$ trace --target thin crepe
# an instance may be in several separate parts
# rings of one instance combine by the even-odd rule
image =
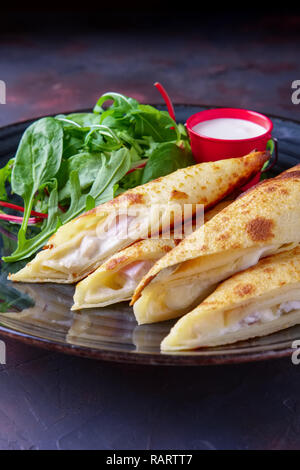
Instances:
[[[133,297],[134,311],[139,324],[156,322],[178,317],[192,310],[214,290],[218,283],[236,273],[256,264],[260,258],[294,248],[300,241],[300,165],[272,179],[266,180],[247,192],[184,240],[168,254],[158,261],[142,280]]]
[[[147,239],[139,241],[115,254],[104,263],[93,273],[77,284],[74,299],[74,304],[71,310],[77,310],[85,308],[91,308],[102,307],[123,301],[130,300],[133,294],[135,289],[143,277],[155,263],[159,259],[176,246],[181,240],[167,239],[161,239]],[[204,221],[210,220],[213,216],[219,212],[232,202],[231,198],[216,204],[216,207],[206,212],[204,216]],[[187,229],[192,228],[188,226]]]
[[[266,152],[255,152],[241,158],[229,159],[216,162],[198,164],[185,169],[181,169],[171,174],[126,192],[111,201],[88,212],[61,227],[44,248],[26,267],[17,273],[10,276],[11,280],[21,282],[43,282],[74,283],[84,278],[96,269],[106,260],[115,253],[141,239],[146,238],[155,230],[160,231],[166,227],[181,222],[182,218],[182,210],[178,218],[175,209],[182,208],[187,204],[192,205],[191,215],[196,211],[196,204],[202,204],[205,209],[213,206],[236,188],[243,185],[257,173],[270,155]],[[162,208],[162,213],[157,218],[157,208]]]
[[[146,239],[138,242],[112,256],[93,273],[77,284],[74,299],[74,304],[71,310],[77,310],[85,308],[91,308],[102,307],[123,301],[130,300],[137,285],[142,278],[154,264],[154,263],[175,246],[175,241],[172,239],[168,240],[158,239]]]
[[[295,249],[265,258],[255,266],[237,274],[220,284],[213,294],[192,311],[181,318],[170,331],[169,335],[161,342],[161,350],[168,351],[192,349],[207,346],[216,346],[235,342],[259,336],[264,336],[300,323],[300,246]]]

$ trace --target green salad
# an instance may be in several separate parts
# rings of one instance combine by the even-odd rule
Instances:
[[[5,262],[14,262],[30,257],[46,243],[48,239],[58,228],[83,212],[109,200],[127,190],[194,163],[187,134],[184,126],[175,122],[166,111],[162,111],[117,93],[107,93],[100,97],[92,113],[77,113],[39,119],[27,128],[22,137],[16,155],[0,171],[0,202],[22,199],[23,215],[18,233],[18,242],[16,250],[11,255],[4,258]],[[0,217],[15,223],[18,218],[2,212]],[[34,224],[34,235],[29,237],[28,226]],[[103,106],[109,101],[113,103],[107,107]],[[6,207],[14,205],[6,203]]]

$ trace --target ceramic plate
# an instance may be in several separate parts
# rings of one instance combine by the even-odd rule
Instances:
[[[162,339],[169,331],[174,321],[150,325],[137,326],[132,310],[127,302],[100,309],[83,310],[75,314],[70,311],[74,290],[73,286],[53,284],[13,284],[6,280],[8,271],[17,270],[17,266],[7,265],[1,261],[0,298],[0,336],[13,338],[33,345],[66,353],[104,360],[133,363],[165,365],[198,365],[234,363],[280,357],[290,355],[292,351],[291,346],[292,341],[300,338],[300,325],[269,336],[218,348],[207,348],[195,351],[174,353],[161,353],[159,346]],[[300,122],[270,116],[274,124],[273,136],[279,139],[279,160],[273,174],[299,163],[298,150],[300,146]],[[31,122],[27,121],[0,129],[0,167],[13,156],[23,131]],[[1,255],[11,253],[16,243],[16,235],[8,223],[0,221],[0,247]],[[177,120],[183,122],[192,114],[206,108],[199,106],[179,105],[175,108]]]

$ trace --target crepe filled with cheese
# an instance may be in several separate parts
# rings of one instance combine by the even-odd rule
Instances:
[[[72,283],[82,279],[99,267],[102,263],[115,253],[125,248],[134,242],[147,237],[157,231],[164,230],[165,226],[171,226],[182,220],[182,210],[178,216],[178,208],[182,208],[188,204],[192,205],[191,213],[196,211],[196,204],[202,204],[205,209],[214,205],[237,187],[242,186],[258,172],[269,157],[267,152],[254,152],[244,157],[224,160],[216,162],[203,163],[179,170],[171,174],[128,191],[109,202],[99,206],[59,228],[57,232],[48,242],[47,246],[23,269],[17,273],[10,276],[10,280],[25,282],[47,282]]]
[[[74,304],[71,310],[77,310],[85,308],[93,308],[106,306],[115,303],[123,301],[130,300],[137,286],[143,277],[155,263],[159,259],[176,246],[180,241],[172,238],[166,239],[162,238],[160,239],[147,239],[139,241],[115,254],[104,263],[93,273],[77,284],[74,299]],[[207,221],[232,202],[229,198],[221,202],[214,208],[205,213],[204,220]]]
[[[272,179],[264,181],[235,201],[184,240],[180,244],[158,261],[142,280],[133,297],[134,311],[139,324],[155,322],[178,317],[192,310],[214,290],[218,283],[236,273],[256,264],[260,258],[294,248],[300,241],[300,165]]]
[[[110,258],[95,271],[77,285],[74,297],[74,303],[72,310],[87,308],[101,307],[123,301],[130,300],[136,287],[141,279],[146,274],[156,261],[169,251],[175,246],[174,240],[152,239],[146,239],[135,243],[135,244],[117,253]]]
[[[267,335],[300,323],[300,246],[295,249],[265,258],[255,266],[233,276],[222,283],[208,298],[192,311],[181,318],[170,331],[169,335],[161,342],[161,349],[166,351],[192,349],[205,346],[216,346],[248,339],[254,337]]]

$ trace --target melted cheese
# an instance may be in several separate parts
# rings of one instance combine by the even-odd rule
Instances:
[[[156,322],[174,318],[186,313],[194,308],[215,289],[216,285],[221,281],[236,273],[246,269],[256,264],[261,257],[271,254],[277,251],[278,247],[271,245],[246,251],[243,255],[237,251],[235,259],[232,253],[230,262],[224,264],[225,260],[222,261],[222,257],[218,257],[216,261],[217,266],[207,270],[200,271],[202,267],[200,262],[197,273],[194,265],[191,273],[185,272],[181,278],[176,279],[176,269],[172,267],[162,271],[158,277],[144,289],[141,296],[134,305],[134,312],[139,324]]]
[[[135,289],[142,278],[149,270],[153,266],[155,259],[151,260],[141,260],[133,262],[123,267],[115,272],[102,272],[94,281],[89,283],[87,288],[84,292],[84,298],[77,297],[78,291],[75,294],[74,299],[75,303],[73,310],[78,309],[77,303],[79,302],[81,308],[91,308],[97,306],[103,306],[127,300],[131,298]]]
[[[198,312],[195,310],[191,312],[178,321],[169,334],[163,341],[161,345],[162,350],[183,350],[192,349],[205,346],[217,346],[236,342],[259,336],[264,336],[300,323],[300,283],[290,288],[284,288],[279,292],[270,292],[268,297],[261,299],[252,298],[251,302],[237,306],[230,310],[219,308]]]
[[[74,247],[58,258],[51,259],[43,261],[43,266],[67,273],[70,271],[79,273],[88,266],[93,266],[94,262],[100,260],[104,261],[106,259],[113,253],[128,245],[131,241],[129,238],[128,231],[130,227],[136,225],[132,223],[134,217],[124,216],[122,215],[112,221],[112,223],[108,227],[104,224],[97,228],[96,232],[86,233],[78,242],[78,246]]]

